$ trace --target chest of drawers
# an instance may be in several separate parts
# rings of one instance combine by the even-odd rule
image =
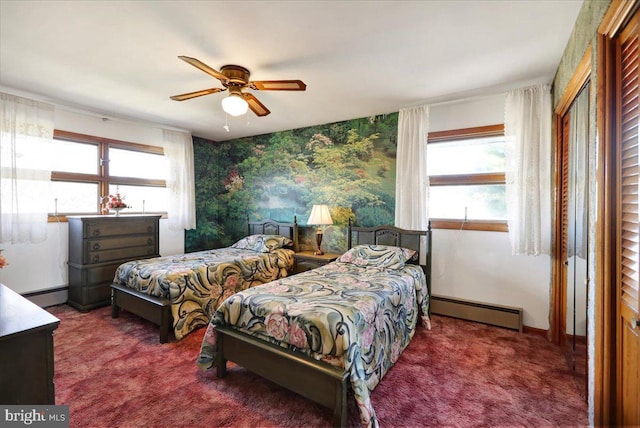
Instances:
[[[159,223],[160,215],[122,215],[118,216],[68,216],[69,228],[69,254],[68,265],[69,281],[68,304],[82,311],[111,304],[111,285],[117,266],[127,261],[155,257],[159,257]]]

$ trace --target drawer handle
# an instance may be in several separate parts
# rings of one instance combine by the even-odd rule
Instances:
[[[155,250],[154,252],[154,249],[150,249],[152,248],[148,249],[148,255],[150,255],[154,254]]]
[[[93,246],[93,250],[99,250],[100,248],[100,243],[94,243]]]
[[[100,258],[99,255],[94,255],[92,259],[93,259],[93,262],[99,262]]]
[[[93,236],[100,236],[101,233],[99,229],[95,229],[93,232]]]
[[[154,229],[152,225],[148,225],[147,227],[147,231],[150,232],[152,232]]]
[[[153,240],[152,238],[148,238],[147,242],[148,244],[149,245],[153,244]]]

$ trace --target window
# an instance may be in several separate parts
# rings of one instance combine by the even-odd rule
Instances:
[[[166,212],[167,206],[166,171],[165,158],[162,147],[144,145],[55,130],[54,135],[54,156],[51,176],[53,197],[51,213],[54,216],[69,214],[90,214],[107,213],[102,203],[103,197],[118,192],[125,197],[125,202],[132,208],[127,211],[133,213]]]
[[[427,149],[427,169],[430,181],[429,200],[429,214],[434,228],[500,231],[507,231],[505,184],[505,145],[503,124],[489,126],[429,133]]]

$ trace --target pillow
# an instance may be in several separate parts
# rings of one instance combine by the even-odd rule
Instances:
[[[256,234],[243,238],[232,245],[233,248],[250,250],[254,251],[267,253],[280,248],[293,246],[293,241],[290,239],[280,235],[272,235]]]
[[[387,269],[402,269],[407,261],[413,261],[417,256],[417,252],[413,250],[399,247],[379,245],[359,245],[349,250],[338,259],[339,262],[355,264],[361,266],[375,267]]]

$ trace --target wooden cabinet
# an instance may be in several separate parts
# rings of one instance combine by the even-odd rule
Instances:
[[[118,266],[127,261],[155,257],[159,257],[159,223],[160,215],[140,215],[96,216],[68,216],[69,226],[69,258],[68,265],[69,281],[68,304],[82,311],[101,306],[105,306],[111,304],[111,284]]]
[[[314,269],[336,260],[340,255],[327,253],[322,255],[317,255],[310,251],[302,251],[294,254],[295,264],[294,272],[295,274],[303,272],[309,270]]]
[[[29,405],[55,404],[53,332],[59,325],[59,320],[54,316],[2,284],[0,284],[0,404],[8,405],[31,404]]]

